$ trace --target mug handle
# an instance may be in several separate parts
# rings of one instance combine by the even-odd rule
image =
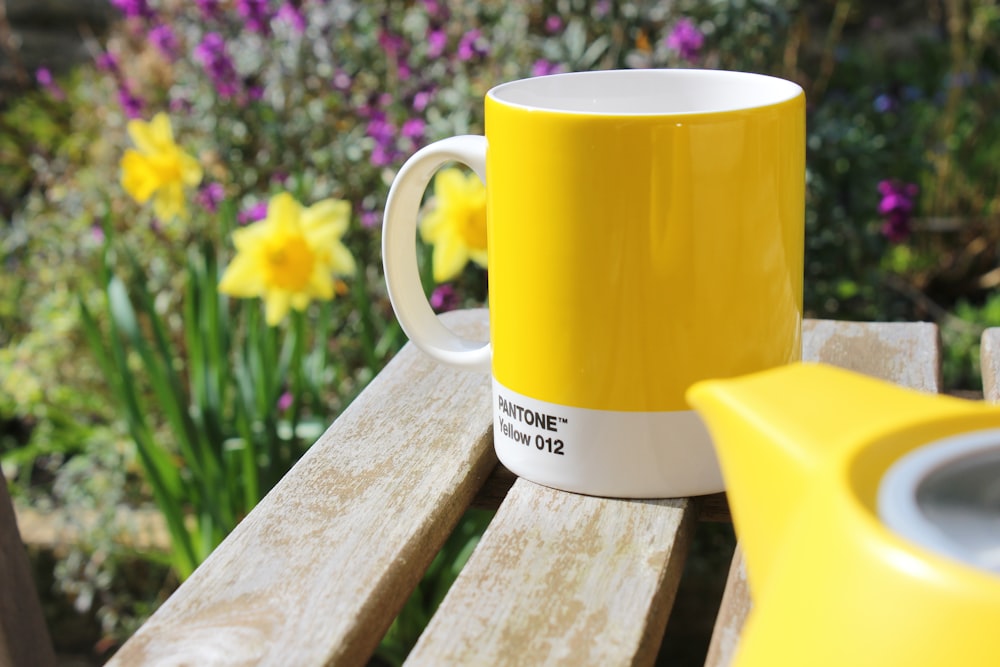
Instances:
[[[389,190],[384,214],[382,243],[383,263],[387,291],[394,311],[403,330],[416,345],[439,362],[469,370],[490,371],[491,343],[471,341],[460,337],[444,326],[431,307],[423,291],[418,271],[416,245],[417,215],[423,195],[435,172],[446,163],[456,161],[467,165],[485,182],[486,137],[476,135],[463,135],[440,140],[417,151],[404,164],[396,176]]]

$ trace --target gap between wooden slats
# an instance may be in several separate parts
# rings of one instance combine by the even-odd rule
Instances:
[[[940,393],[940,347],[937,326],[931,323],[868,323],[819,320],[806,320],[803,324],[803,360],[828,363],[930,393]],[[706,660],[705,667],[725,667],[732,662],[745,619],[752,608],[742,553],[737,545]],[[994,349],[1000,338],[995,338]]]
[[[490,384],[487,376],[442,367],[409,345],[389,364],[262,502],[115,656],[110,665],[208,664],[217,665],[363,665],[497,460],[492,450]],[[473,337],[486,338],[487,318],[484,310],[449,314],[448,326]]]

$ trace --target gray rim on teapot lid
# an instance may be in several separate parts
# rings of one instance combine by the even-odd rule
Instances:
[[[967,433],[932,442],[910,452],[893,463],[880,481],[878,497],[878,513],[884,524],[892,530],[929,550],[946,555],[978,568],[1000,573],[1000,429]]]

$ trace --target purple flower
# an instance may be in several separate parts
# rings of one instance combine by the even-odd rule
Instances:
[[[447,9],[440,4],[437,0],[424,0],[425,9],[428,15],[432,17],[444,17]]]
[[[404,50],[406,44],[404,38],[385,30],[380,30],[378,36],[379,45],[388,55],[395,56]]]
[[[91,236],[93,240],[97,243],[103,243],[105,240],[105,233],[103,227],[99,224],[95,222],[91,225],[90,230]]]
[[[427,54],[428,58],[434,59],[439,57],[443,54],[447,44],[447,33],[442,29],[436,29],[429,32],[427,36]]]
[[[239,14],[244,20],[247,28],[252,32],[265,36],[270,36],[270,23],[273,15],[269,5],[268,0],[236,0],[236,7]]]
[[[464,34],[459,42],[457,53],[459,60],[464,61],[472,60],[473,58],[485,56],[489,53],[489,45],[485,38],[480,30],[474,29]]]
[[[286,0],[281,6],[277,13],[277,17],[281,20],[289,24],[297,33],[301,34],[305,32],[307,27],[307,20],[298,3],[291,2],[290,0]]]
[[[237,96],[242,90],[242,84],[238,76],[232,61],[227,52],[224,39],[219,33],[211,32],[205,35],[201,42],[194,50],[194,58],[204,67],[220,97],[224,99],[231,99]]]
[[[237,219],[240,224],[248,224],[262,220],[267,217],[267,201],[263,202],[260,202],[242,211],[238,214]]]
[[[257,84],[248,85],[246,90],[247,94],[247,98],[252,101],[261,101],[264,97],[264,86]]]
[[[380,167],[389,165],[400,155],[396,147],[396,128],[387,118],[384,112],[376,111],[373,112],[366,128],[366,134],[375,141],[370,160],[372,165]]]
[[[404,137],[416,140],[423,138],[426,127],[426,124],[424,120],[419,118],[413,118],[404,122],[404,123],[401,129],[401,135]]]
[[[216,213],[220,204],[224,198],[224,188],[220,183],[214,182],[210,182],[201,187],[196,196],[196,201],[205,210],[210,213]]]
[[[414,96],[412,103],[412,108],[418,112],[423,112],[429,105],[433,95],[431,91],[418,91]]]
[[[172,28],[166,24],[162,24],[155,27],[149,31],[148,36],[151,43],[165,56],[171,60],[176,60],[179,55],[179,44],[176,36]]]
[[[51,96],[56,100],[63,101],[66,97],[64,92],[61,88],[55,81],[49,68],[41,67],[36,70],[35,77],[38,84],[43,88],[48,91]]]
[[[111,0],[111,4],[123,13],[124,17],[131,18],[149,19],[154,17],[154,13],[148,4],[147,0]]]
[[[333,75],[332,82],[334,88],[342,92],[349,91],[352,85],[352,79],[350,75],[343,70],[339,70]]]
[[[216,19],[220,13],[220,8],[221,0],[195,0],[195,3],[201,11],[203,17],[207,19]]]
[[[554,63],[544,59],[537,59],[532,67],[532,76],[545,76],[563,71],[563,66],[557,63]]]
[[[458,307],[460,300],[453,286],[449,284],[443,284],[436,287],[433,291],[429,299],[431,307],[438,313],[450,311]]]
[[[144,105],[143,100],[136,95],[127,84],[123,83],[119,88],[118,93],[119,101],[127,118],[132,119],[143,117]]]
[[[383,143],[376,143],[371,153],[370,161],[373,166],[380,167],[388,166],[394,161],[397,156],[397,151],[393,148]]]
[[[666,39],[667,47],[679,53],[681,58],[688,61],[693,61],[697,58],[704,43],[704,36],[692,21],[687,18],[681,18],[674,26]]]
[[[96,65],[99,70],[117,74],[119,71],[119,65],[117,56],[110,52],[104,52],[99,55],[96,60]]]
[[[179,114],[190,114],[193,108],[192,102],[188,99],[184,97],[177,97],[170,100],[169,104],[169,108],[172,113]]]
[[[289,409],[294,403],[294,398],[290,391],[284,391],[279,397],[276,404],[277,409],[283,412]]]
[[[884,180],[879,182],[877,187],[881,197],[877,211],[885,218],[880,232],[891,241],[898,243],[905,240],[911,233],[911,218],[915,203],[914,200],[919,192],[918,185],[911,183],[904,183],[894,180]]]
[[[395,131],[395,128],[387,118],[384,112],[376,111],[372,115],[366,128],[367,135],[373,138],[378,142],[383,143],[392,139]]]
[[[380,212],[376,211],[366,210],[361,213],[360,220],[363,227],[368,228],[372,228],[377,226],[381,223],[382,215]]]
[[[546,32],[550,34],[554,34],[560,31],[563,27],[563,20],[559,15],[551,14],[546,18],[545,27]]]

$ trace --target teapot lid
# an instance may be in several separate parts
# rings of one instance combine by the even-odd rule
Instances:
[[[1000,574],[1000,428],[967,433],[935,441],[915,449],[894,462],[880,481],[878,495],[878,513],[884,524],[892,530],[925,548],[957,559],[975,567]]]

